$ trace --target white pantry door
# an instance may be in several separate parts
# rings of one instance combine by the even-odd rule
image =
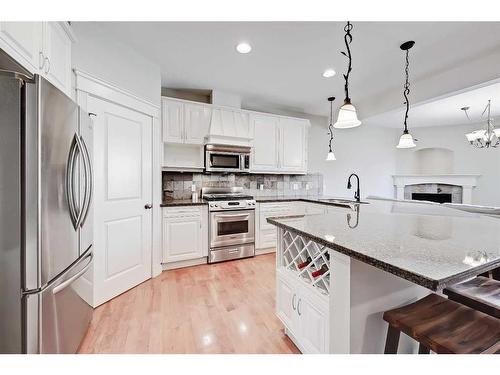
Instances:
[[[94,163],[95,167],[94,234],[95,269],[94,276],[94,306],[99,305],[150,278],[152,270],[152,209],[146,209],[146,205],[152,204],[152,118],[143,114],[124,107],[89,96],[87,104],[88,111],[96,114],[94,121]]]

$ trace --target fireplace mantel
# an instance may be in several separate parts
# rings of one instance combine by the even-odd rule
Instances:
[[[409,185],[426,184],[445,184],[458,186],[462,186],[462,204],[472,204],[472,190],[477,184],[477,180],[481,175],[469,174],[452,174],[430,175],[393,175],[394,184],[396,187],[396,197],[399,201],[404,199],[404,188]]]

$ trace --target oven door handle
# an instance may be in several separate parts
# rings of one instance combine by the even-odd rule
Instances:
[[[234,214],[232,215],[216,215],[216,218],[233,218],[246,217],[250,217],[250,214]]]

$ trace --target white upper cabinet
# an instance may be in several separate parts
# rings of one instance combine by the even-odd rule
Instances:
[[[163,141],[167,143],[187,144],[196,145],[203,145],[204,140],[207,135],[210,122],[211,112],[210,106],[206,104],[187,102],[165,98],[162,98],[162,115]]]
[[[278,168],[278,140],[279,118],[277,117],[267,115],[251,114],[251,124],[253,131],[252,157],[251,168],[252,172],[275,172]]]
[[[209,129],[211,114],[211,110],[207,105],[186,103],[184,106],[184,118],[185,136],[184,143],[191,144],[202,145]]]
[[[183,124],[184,113],[183,109],[184,103],[177,101],[169,100],[162,98],[162,117],[163,139],[164,142],[177,143],[183,143],[184,139],[184,122]]]
[[[279,133],[281,152],[280,163],[280,169],[284,172],[305,172],[307,168],[307,120],[294,119],[288,118],[280,118],[280,133]]]
[[[0,48],[3,49],[17,61],[32,73],[41,75],[69,96],[71,96],[71,50],[73,40],[70,34],[70,27],[67,23],[53,22],[0,22]]]
[[[239,146],[252,146],[250,169],[252,173],[303,174],[307,173],[307,139],[308,129],[310,125],[308,120],[250,111],[235,108],[216,106],[209,104],[199,103],[166,97],[162,97],[162,139],[168,149],[169,154],[164,154],[164,167],[168,168],[197,169],[203,168],[203,157],[199,158],[194,147],[187,147],[183,145],[197,146],[199,150],[205,143],[224,144]]]
[[[308,120],[299,119],[263,114],[251,114],[251,123],[253,134],[252,160],[251,171],[255,173],[307,173],[307,132],[309,124]]]
[[[71,86],[71,49],[72,43],[66,32],[60,24],[56,22],[48,22],[44,24],[44,42],[43,40],[44,62],[43,71],[45,74],[47,79],[63,91],[69,93]]]
[[[0,22],[0,31],[1,47],[23,66],[31,72],[35,73],[43,66],[42,40],[43,22]]]

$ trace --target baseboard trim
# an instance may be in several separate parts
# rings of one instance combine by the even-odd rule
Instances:
[[[255,255],[261,255],[270,253],[274,253],[276,252],[276,248],[267,248],[263,249],[255,249]]]
[[[191,259],[187,260],[168,263],[162,263],[162,269],[163,271],[176,269],[182,268],[199,265],[208,263],[208,259],[207,257],[203,257],[201,258]]]

